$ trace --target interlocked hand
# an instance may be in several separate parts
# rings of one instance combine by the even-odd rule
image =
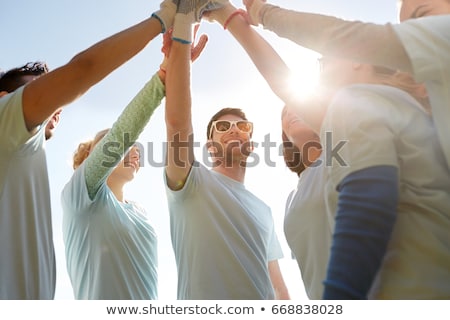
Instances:
[[[266,2],[266,0],[243,0],[243,3],[246,7],[247,13],[248,11],[249,21],[251,25],[257,26],[261,23],[260,18],[261,20],[261,9]]]
[[[160,5],[160,10],[157,11],[152,14],[152,16],[158,19],[161,23],[162,27],[162,31],[163,33],[173,26],[174,18],[175,15],[177,10],[179,0],[164,0]]]
[[[200,26],[200,24],[196,24],[194,28],[193,42],[191,45],[191,61],[194,62],[200,55],[205,47],[208,40],[208,36],[206,34],[202,34],[199,39],[197,43],[198,44],[194,44],[197,33]],[[172,39],[173,28],[171,28],[166,32],[164,33],[163,38],[163,45],[161,49],[167,59],[169,55],[173,40]]]

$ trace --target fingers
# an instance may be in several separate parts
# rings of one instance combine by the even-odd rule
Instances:
[[[253,0],[243,0],[243,4],[246,6],[247,10],[247,12],[250,8],[253,2]]]
[[[191,42],[195,43],[196,36],[199,28],[200,27],[200,23],[198,23],[194,25],[193,36],[193,41]]]
[[[194,62],[200,55],[205,47],[207,42],[208,42],[208,37],[206,34],[202,34],[204,35],[201,35],[197,44],[198,45],[192,45],[191,50],[191,61]]]
[[[164,53],[165,57],[168,57],[172,43],[172,34],[173,28],[171,28],[163,34],[163,45],[161,49],[162,52]]]

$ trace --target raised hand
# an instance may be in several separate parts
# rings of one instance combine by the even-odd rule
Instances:
[[[193,43],[191,46],[191,61],[194,62],[200,55],[205,47],[208,40],[208,36],[206,34],[202,34],[199,39],[195,46],[195,40],[200,24],[196,24],[194,28]],[[164,33],[163,38],[163,45],[161,49],[164,54],[165,58],[168,58],[173,39],[172,38],[173,28],[171,28],[166,32]],[[163,67],[163,65],[160,66]]]
[[[200,26],[200,24],[196,24],[194,28],[194,38],[193,43],[191,46],[191,61],[194,62],[200,55],[203,51],[208,41],[208,37],[206,34],[202,34],[199,39],[196,45],[194,45],[197,32]]]
[[[201,19],[204,12],[220,8],[230,3],[229,0],[179,0],[178,11],[176,12],[191,16],[192,22],[200,22]]]
[[[164,55],[163,61],[160,66],[159,76],[162,82],[165,83],[166,69],[167,69],[168,59],[173,40],[172,39],[173,28],[171,28],[166,32],[164,33],[163,38],[163,45],[161,50]],[[191,61],[194,62],[200,55],[205,47],[208,40],[208,36],[206,34],[202,34],[199,39],[196,45],[194,45],[197,32],[201,24],[195,24],[194,31],[193,42],[191,45]]]
[[[151,15],[156,18],[161,22],[162,28],[162,32],[164,33],[168,30],[173,26],[174,18],[175,15],[177,10],[179,0],[164,0],[160,5],[160,10],[156,11]]]
[[[266,0],[243,0],[243,3],[246,7],[249,17],[249,21],[251,25],[258,26],[261,22],[261,11],[262,7],[266,4]]]

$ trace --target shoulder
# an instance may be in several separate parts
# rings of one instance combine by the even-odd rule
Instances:
[[[403,35],[411,33],[416,33],[422,30],[424,31],[427,30],[433,32],[438,31],[444,37],[450,38],[450,36],[448,33],[448,28],[450,28],[450,15],[436,15],[434,16],[430,16],[414,19],[410,19],[403,22],[399,24],[393,25],[393,29],[397,32],[400,37]]]

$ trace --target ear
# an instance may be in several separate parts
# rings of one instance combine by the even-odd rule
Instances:
[[[208,139],[206,143],[206,145],[207,149],[210,154],[214,153],[216,151],[214,147],[214,145],[211,139]]]
[[[416,92],[418,96],[425,99],[426,98],[428,98],[428,93],[426,89],[426,86],[422,84],[418,85],[417,86],[415,92]]]
[[[254,144],[253,140],[250,140],[250,142],[249,151],[252,152],[254,151]]]
[[[8,92],[6,91],[0,91],[0,98],[8,94]]]

